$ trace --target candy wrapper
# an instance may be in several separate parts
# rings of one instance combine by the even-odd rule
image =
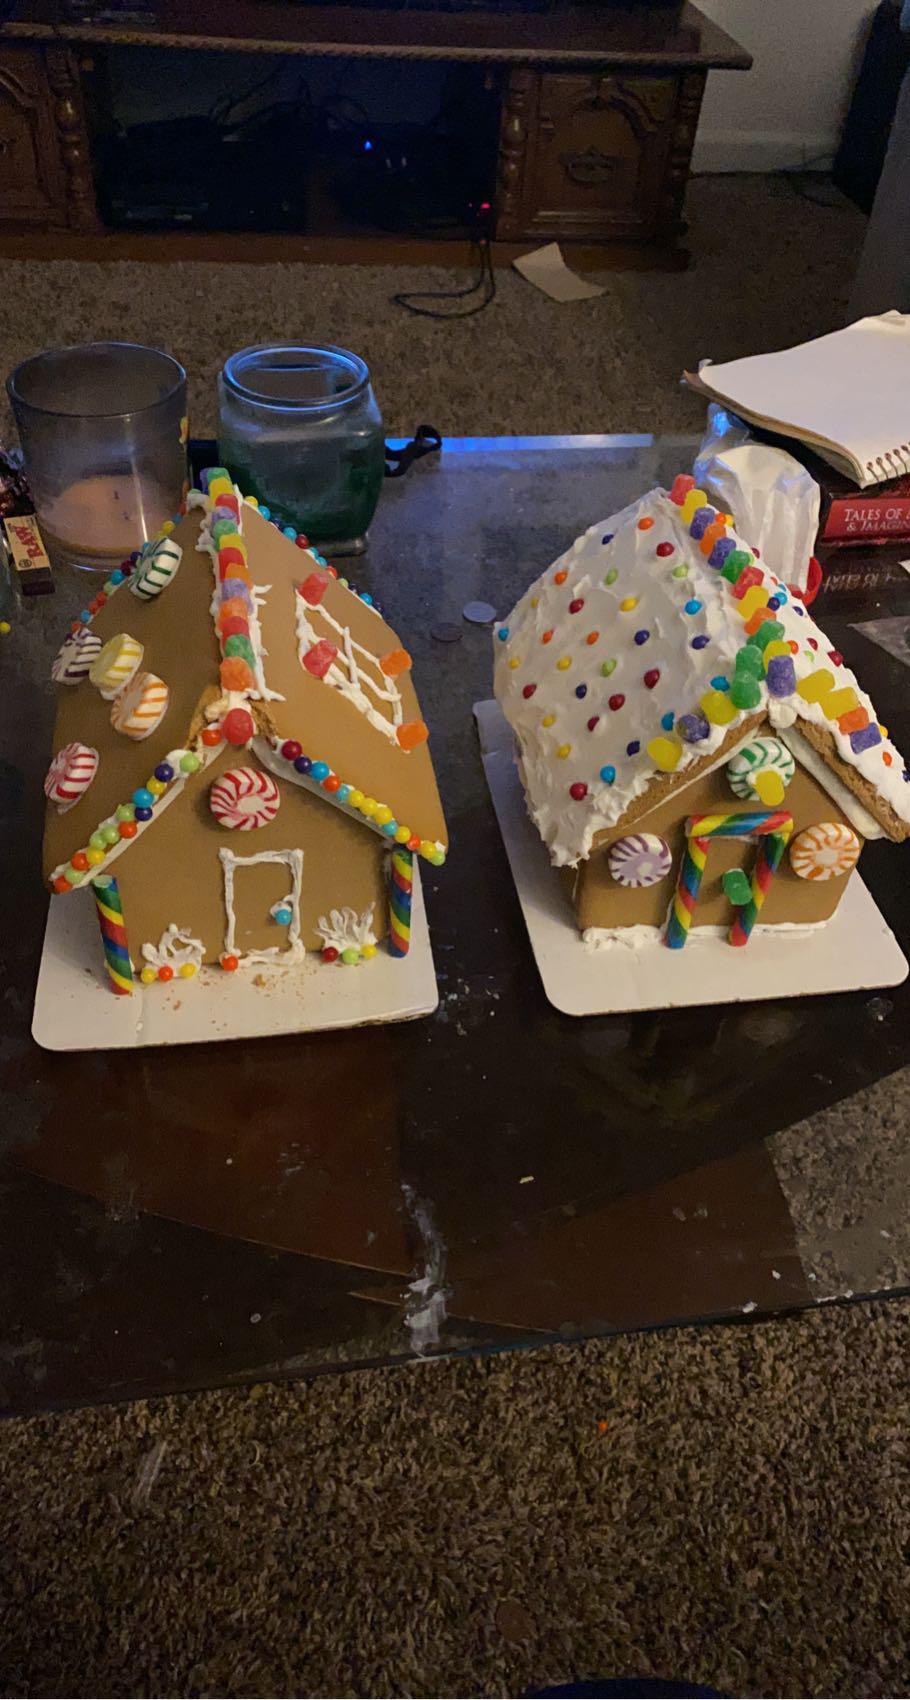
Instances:
[[[813,574],[810,567],[819,527],[820,491],[814,479],[796,459],[783,449],[755,440],[745,423],[719,404],[709,406],[707,428],[693,470],[697,483],[718,507],[732,514],[736,529],[787,582],[804,592],[812,588]]]
[[[39,530],[22,464],[21,453],[0,446],[0,554],[8,570],[8,575],[23,595],[44,594],[54,591],[50,561]]]

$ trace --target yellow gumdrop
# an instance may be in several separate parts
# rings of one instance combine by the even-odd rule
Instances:
[[[658,736],[648,742],[647,747],[647,752],[658,769],[663,772],[671,772],[675,770],[681,758],[683,747],[682,743],[678,738],[670,736]]]
[[[697,488],[689,489],[682,505],[681,516],[683,523],[688,525],[696,511],[709,504],[705,491]]]
[[[807,703],[819,703],[834,690],[835,682],[833,675],[828,669],[815,669],[797,684],[797,692]]]
[[[790,656],[792,653],[787,642],[779,640],[773,640],[766,645],[763,651],[763,661],[766,671],[769,661],[776,656]]]
[[[737,710],[731,699],[730,693],[717,690],[708,690],[700,700],[700,706],[707,719],[711,724],[721,726],[728,724],[735,717]]]
[[[758,609],[767,605],[768,599],[768,591],[764,585],[750,585],[741,599],[734,599],[736,608],[743,620],[748,620]]]
[[[754,775],[752,783],[760,801],[768,807],[775,807],[783,801],[785,794],[785,787],[780,774],[772,770],[764,770]]]
[[[831,692],[825,697],[823,705],[825,714],[830,718],[835,719],[850,712],[859,705],[859,699],[852,687],[848,686]]]

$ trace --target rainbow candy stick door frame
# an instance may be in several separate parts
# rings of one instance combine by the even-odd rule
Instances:
[[[750,898],[735,915],[728,937],[729,944],[743,947],[748,940],[793,829],[793,817],[786,809],[697,815],[685,822],[686,846],[680,866],[677,884],[666,923],[665,942],[670,949],[682,949],[687,942],[705,869],[710,843],[714,838],[725,837],[757,842],[757,853],[750,879]]]

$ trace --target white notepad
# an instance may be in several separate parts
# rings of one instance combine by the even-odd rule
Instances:
[[[786,350],[724,363],[704,365],[697,376],[687,374],[688,382],[753,423],[804,442],[863,489],[910,472],[910,315],[892,311],[859,321],[842,330]]]

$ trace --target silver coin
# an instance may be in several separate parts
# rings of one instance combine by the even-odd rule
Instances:
[[[461,641],[462,631],[458,625],[450,622],[441,622],[431,628],[430,636],[435,641],[446,644]]]
[[[481,625],[491,624],[496,618],[496,611],[492,604],[482,601],[473,601],[466,604],[463,609],[463,618],[470,623]]]

